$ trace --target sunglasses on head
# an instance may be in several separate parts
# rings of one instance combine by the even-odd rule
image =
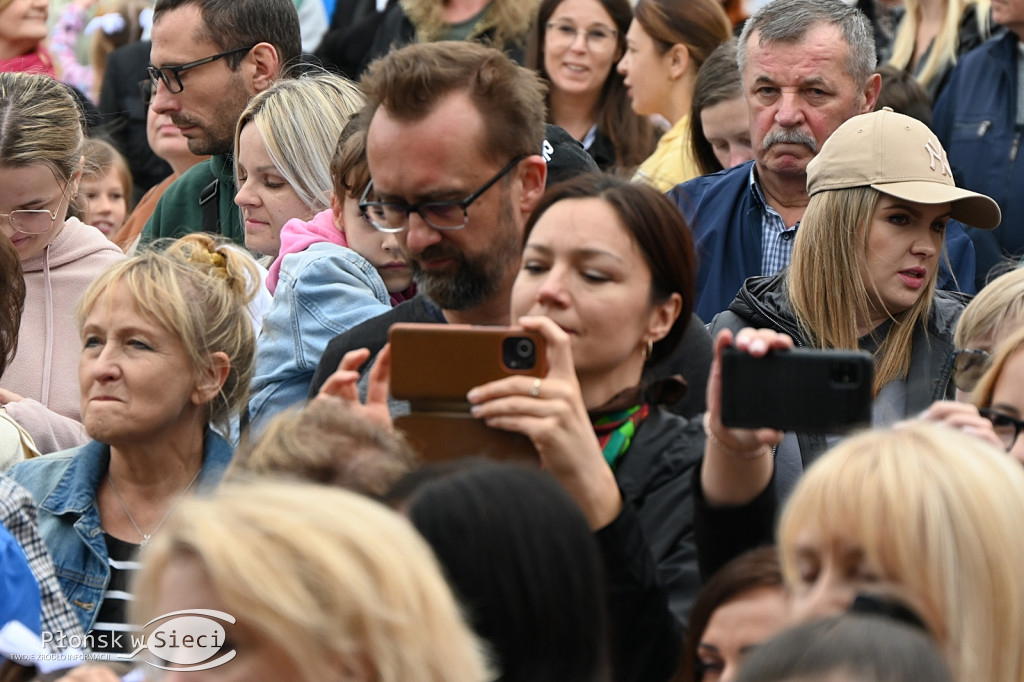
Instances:
[[[960,349],[954,351],[950,358],[948,367],[952,381],[957,388],[965,392],[970,392],[974,390],[979,380],[991,363],[991,355],[986,351],[978,349]]]

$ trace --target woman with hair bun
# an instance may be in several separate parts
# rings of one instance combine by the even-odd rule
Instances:
[[[87,289],[76,312],[82,346],[78,369],[83,423],[92,441],[85,446],[18,464],[8,475],[31,492],[39,507],[40,532],[54,560],[61,587],[90,638],[93,651],[112,653],[129,649],[124,630],[129,585],[139,547],[147,545],[182,498],[215,488],[230,460],[233,449],[220,434],[243,404],[252,375],[254,334],[246,306],[258,285],[255,267],[247,256],[201,233],[187,236],[162,251],[150,250],[111,267]]]

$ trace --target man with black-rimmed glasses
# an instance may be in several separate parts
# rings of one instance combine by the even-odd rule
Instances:
[[[192,153],[213,155],[210,159],[193,167],[167,188],[142,234],[142,243],[163,237],[174,237],[200,230],[223,235],[244,245],[243,227],[238,208],[234,203],[235,185],[231,158],[236,122],[251,98],[270,87],[302,53],[298,17],[292,0],[157,0],[154,10],[149,76],[152,84],[152,106],[157,113],[167,114],[187,139]]]

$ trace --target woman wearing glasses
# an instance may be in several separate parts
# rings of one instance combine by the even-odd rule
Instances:
[[[663,192],[700,174],[693,157],[689,137],[689,118],[694,87],[699,68],[710,54],[733,34],[731,24],[719,0],[638,0],[634,12],[634,17],[627,34],[625,54],[618,65],[618,71],[623,75],[633,110],[640,115],[659,115],[665,118],[671,127],[662,137],[653,155],[643,162],[633,179],[645,181]]]
[[[68,88],[48,76],[21,73],[0,73],[0,118],[6,123],[0,131],[0,229],[13,243],[21,261],[28,290],[20,329],[18,351],[0,383],[0,400],[10,415],[33,436],[41,453],[45,453],[82,444],[88,439],[81,425],[77,365],[80,346],[73,313],[78,297],[101,272],[124,256],[100,231],[68,216],[69,207],[75,200],[82,171],[83,126],[79,108]]]
[[[538,71],[548,82],[549,122],[561,127],[581,143],[602,170],[616,172],[629,176],[655,149],[655,137],[653,127],[648,120],[632,111],[622,76],[613,67],[624,53],[626,32],[632,17],[630,0],[544,0],[541,4],[527,50],[528,65]]]
[[[1013,447],[1002,442],[992,427],[994,419],[990,413],[980,414],[977,407],[989,407],[991,396],[983,401],[976,389],[980,381],[993,364],[993,350],[1024,327],[1024,267],[1004,274],[986,285],[967,306],[957,324],[954,340],[956,348],[951,357],[948,367],[950,376],[956,388],[956,401],[941,401],[934,404],[922,414],[922,418],[943,421],[952,426],[975,434],[1001,447]]]
[[[1000,445],[1018,461],[1024,464],[1024,438],[1020,437],[1024,427],[1024,327],[1018,326],[1014,333],[997,345],[989,368],[978,382],[974,392],[974,402],[982,416],[991,422]]]

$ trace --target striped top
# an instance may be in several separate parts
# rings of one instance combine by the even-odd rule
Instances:
[[[140,636],[140,629],[128,623],[128,608],[133,597],[128,591],[128,587],[141,566],[137,559],[140,545],[129,543],[104,533],[107,550],[110,578],[102,600],[96,620],[89,634],[94,654],[110,656],[122,653],[130,653],[133,649],[131,635]]]

